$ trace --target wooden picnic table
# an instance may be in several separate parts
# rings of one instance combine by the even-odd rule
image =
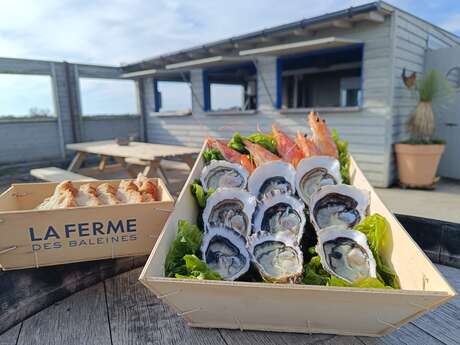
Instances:
[[[88,154],[95,154],[100,156],[101,160],[97,170],[104,171],[107,165],[107,159],[112,158],[124,168],[125,168],[131,177],[135,177],[136,173],[131,168],[132,165],[141,165],[145,166],[143,172],[147,177],[152,177],[156,174],[162,178],[167,183],[167,178],[160,165],[162,159],[168,159],[183,160],[190,168],[194,165],[195,156],[200,152],[200,148],[195,148],[182,146],[158,144],[139,142],[130,142],[129,145],[120,145],[114,140],[109,140],[105,141],[100,141],[76,143],[66,145],[67,149],[77,152],[67,169],[68,171],[79,172],[82,165]]]

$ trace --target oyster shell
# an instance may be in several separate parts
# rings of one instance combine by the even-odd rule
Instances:
[[[369,199],[370,195],[368,191],[362,190],[352,186],[343,185],[329,185],[322,187],[312,195],[310,205],[310,220],[317,232],[318,230],[334,225],[344,225],[345,227],[352,228],[362,220],[366,216],[369,203]]]
[[[316,250],[320,257],[323,268],[329,273],[339,278],[351,283],[357,280],[369,277],[376,278],[376,263],[371,250],[368,245],[366,236],[362,233],[358,231],[348,229],[342,226],[333,226],[322,230],[318,234],[318,242]]]
[[[201,247],[202,257],[204,261],[212,271],[218,272],[223,279],[233,281],[248,271],[250,264],[250,256],[246,246],[246,239],[238,232],[231,229],[220,227],[213,227],[205,231]]]
[[[243,189],[246,188],[248,177],[248,172],[241,165],[221,160],[213,160],[211,163],[203,168],[201,173],[200,180],[204,190],[207,192],[210,188],[214,189],[227,187],[232,188],[239,188]]]
[[[340,171],[340,164],[338,160],[332,157],[326,156],[315,156],[301,160],[297,167],[295,179],[295,185],[298,196],[309,206],[312,194],[319,190],[322,186],[340,184],[342,181]]]
[[[293,194],[295,191],[295,177],[296,171],[292,165],[280,160],[268,162],[256,168],[248,179],[248,189],[251,194],[255,195],[258,199],[262,199],[266,196],[276,191],[289,194]]]
[[[205,209],[203,211],[203,221],[205,229],[209,227],[223,227],[235,230],[245,236],[250,235],[252,224],[252,218],[256,205],[256,198],[246,191],[235,188],[218,188],[207,200]]]
[[[265,232],[258,232],[250,237],[248,246],[250,255],[253,262],[264,280],[269,282],[280,283],[295,283],[301,277],[303,270],[303,255],[300,248],[292,237],[278,234],[272,234]]]
[[[283,234],[291,237],[298,243],[302,237],[304,230],[306,219],[304,212],[304,206],[303,202],[293,196],[276,192],[268,197],[264,198],[258,207],[254,216],[254,225],[253,232],[260,232],[262,231],[274,234]]]

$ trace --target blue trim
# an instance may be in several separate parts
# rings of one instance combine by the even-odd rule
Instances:
[[[277,109],[281,109],[282,105],[282,62],[280,58],[277,58],[276,63],[276,96],[275,105]]]
[[[359,100],[358,98],[358,104],[361,108],[363,106],[364,100],[364,44],[362,44],[361,47],[361,66],[360,73],[361,83],[360,87],[361,91],[361,96]]]
[[[153,78],[153,83],[154,101],[154,110],[155,112],[159,112],[160,110],[160,93],[158,90],[158,80],[154,79]]]
[[[210,89],[209,79],[208,76],[208,72],[203,70],[202,74],[203,84],[203,105],[204,111],[210,111],[211,109]]]

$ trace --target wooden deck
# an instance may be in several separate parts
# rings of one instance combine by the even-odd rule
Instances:
[[[447,304],[408,324],[391,334],[381,338],[349,337],[320,334],[310,335],[214,329],[199,329],[189,328],[183,320],[137,281],[141,269],[136,269],[116,276],[77,293],[45,309],[12,328],[0,336],[0,345],[31,345],[39,344],[74,345],[78,344],[93,345],[164,344],[249,344],[340,344],[344,345],[355,344],[460,344],[460,297],[456,298]],[[437,265],[455,289],[460,290],[460,269]]]

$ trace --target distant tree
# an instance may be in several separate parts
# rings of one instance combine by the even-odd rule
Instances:
[[[48,109],[43,109],[36,107],[34,107],[29,109],[29,113],[30,117],[51,117],[52,115],[51,111]]]

